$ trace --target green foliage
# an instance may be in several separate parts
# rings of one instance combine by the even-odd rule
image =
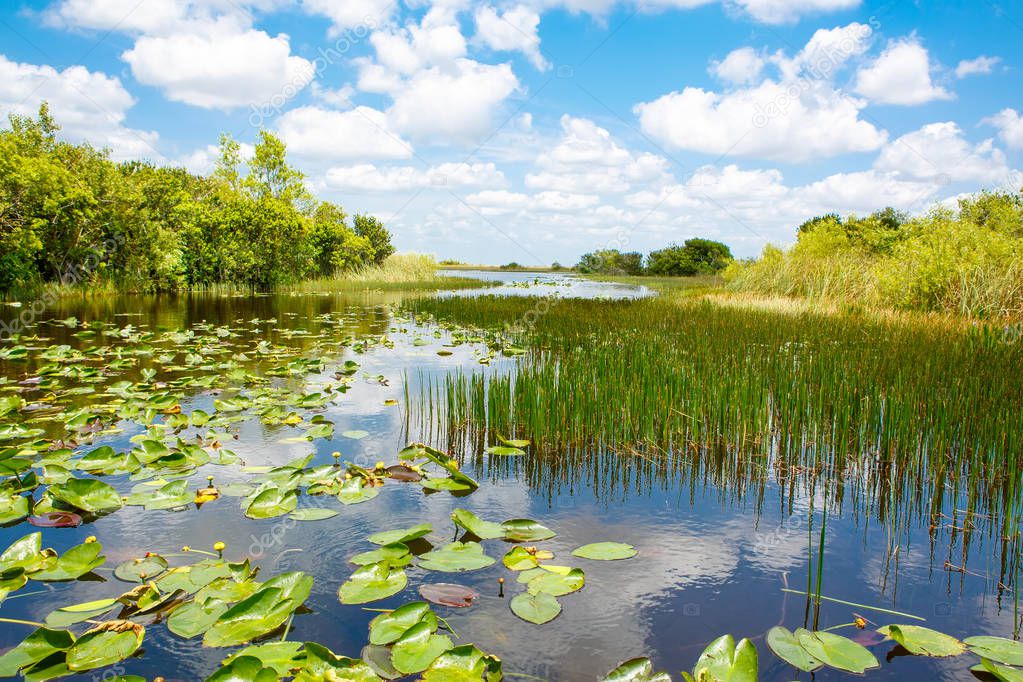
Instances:
[[[331,277],[343,272],[357,270],[373,261],[375,253],[369,238],[357,234],[347,223],[347,217],[340,205],[322,201],[317,207],[313,215],[312,230],[310,236],[313,253],[312,257],[316,274],[323,277]]]
[[[693,276],[701,274],[716,274],[725,268],[733,259],[729,247],[721,242],[699,238],[693,238],[685,241],[682,246],[674,245],[650,253],[647,260],[647,269],[651,274],[665,276]]]
[[[391,243],[391,234],[376,217],[364,215],[355,215],[354,220],[354,231],[358,236],[368,240],[372,253],[372,262],[377,265],[381,264],[396,251]]]
[[[58,140],[58,128],[44,103],[37,118],[11,115],[9,129],[0,131],[0,293],[35,289],[53,282],[72,287],[108,286],[131,291],[161,291],[229,285],[266,289],[312,277],[332,277],[384,262],[394,251],[387,228],[373,216],[356,216],[351,226],[343,209],[334,203],[316,202],[306,187],[303,173],[287,163],[285,144],[272,133],[261,130],[253,158],[243,167],[240,144],[224,134],[220,140],[220,154],[212,174],[203,178],[179,168],[166,168],[143,162],[114,163],[105,150]]]
[[[620,275],[639,275],[643,273],[642,254],[635,252],[621,252],[616,249],[603,249],[583,255],[575,268],[581,272],[586,273]]]
[[[912,218],[889,207],[864,218],[827,216],[810,219],[800,227],[796,244],[788,250],[767,246],[758,261],[733,264],[723,273],[733,289],[771,295],[798,296],[916,310],[939,311],[984,318],[1023,316],[1023,193],[986,192],[960,200],[957,210],[939,206],[922,216]]]

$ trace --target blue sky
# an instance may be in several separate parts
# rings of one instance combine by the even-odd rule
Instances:
[[[721,239],[739,256],[756,255],[766,242],[790,244],[802,219],[822,212],[863,213],[888,205],[919,213],[983,188],[1020,190],[1023,164],[1023,9],[1018,3],[833,0],[463,0],[12,0],[0,8],[0,111],[31,114],[45,98],[69,138],[109,147],[115,158],[142,158],[208,172],[221,131],[251,145],[261,126],[281,134],[313,190],[352,211],[376,214],[392,228],[398,248],[475,262],[573,263],[581,253],[602,247],[645,251],[695,236]]]

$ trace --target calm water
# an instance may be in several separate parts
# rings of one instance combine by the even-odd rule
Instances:
[[[799,677],[766,649],[762,636],[771,625],[803,626],[805,599],[781,591],[785,585],[803,590],[807,579],[808,510],[822,501],[764,476],[731,476],[708,464],[681,470],[619,453],[579,453],[555,465],[518,458],[474,457],[462,467],[482,484],[468,497],[424,493],[418,485],[388,483],[376,499],[350,507],[328,500],[340,515],[323,521],[253,520],[244,517],[237,498],[223,497],[200,508],[173,512],[128,507],[77,529],[43,529],[43,544],[62,551],[95,534],[104,545],[108,567],[148,551],[172,553],[185,544],[203,548],[223,539],[230,559],[251,556],[267,576],[286,570],[303,570],[316,578],[308,614],[296,616],[288,639],[316,641],[341,654],[359,657],[373,612],[339,603],[336,590],[354,569],[347,558],[374,547],[364,539],[377,531],[432,521],[434,545],[452,540],[451,510],[462,506],[489,520],[532,517],[559,534],[541,545],[557,553],[557,562],[585,567],[585,589],[562,598],[563,613],[542,627],[518,620],[498,593],[497,577],[508,576],[508,598],[520,589],[502,565],[459,575],[431,573],[409,566],[409,586],[403,593],[369,606],[389,609],[416,598],[422,582],[457,582],[477,588],[483,597],[470,609],[438,608],[462,639],[503,658],[505,671],[552,680],[594,680],[626,658],[648,654],[661,671],[689,670],[706,643],[723,633],[754,638],[760,652],[761,680],[791,680]],[[333,450],[357,464],[393,463],[404,444],[432,435],[407,415],[420,378],[475,365],[486,346],[470,343],[450,347],[451,356],[437,354],[450,335],[394,316],[401,296],[287,295],[250,298],[124,298],[62,303],[44,312],[30,332],[51,340],[25,343],[31,347],[65,343],[72,348],[152,345],[156,351],[129,368],[107,371],[98,384],[67,380],[65,386],[101,387],[116,380],[136,380],[144,366],[161,370],[160,354],[173,353],[179,363],[190,344],[161,336],[165,331],[225,329],[224,349],[249,355],[260,341],[291,346],[308,355],[334,351],[324,372],[276,381],[294,391],[311,392],[333,383],[338,362],[350,359],[361,364],[349,390],[319,413],[336,424],[333,439],[299,443],[283,441],[301,432],[252,420],[239,424],[237,438],[226,444],[249,466],[278,465],[315,451],[314,464],[330,463]],[[983,634],[1012,636],[1018,619],[1011,591],[999,588],[1002,540],[982,525],[964,537],[962,516],[932,519],[912,492],[892,492],[881,508],[850,479],[841,502],[829,510],[823,593],[837,598],[904,611],[926,618],[928,626],[960,637]],[[120,672],[177,680],[204,679],[231,650],[201,648],[201,638],[183,640],[158,624],[147,629],[143,655],[125,662]],[[56,606],[119,595],[130,586],[111,580],[32,584],[0,606],[3,617],[41,620]],[[575,296],[644,296],[642,288],[596,284],[565,275],[461,272],[507,283],[487,293]],[[890,643],[872,646],[883,667],[867,674],[873,679],[965,679],[976,658],[928,659],[897,655]],[[633,543],[641,554],[628,562],[582,562],[567,555],[573,547],[605,539]],[[19,381],[34,376],[40,362],[0,362],[1,395],[16,389],[30,402],[44,397]],[[851,621],[854,610],[881,625],[905,619],[836,604],[823,606],[819,628]],[[249,476],[238,466],[208,466],[192,477],[196,488],[210,472],[219,486]],[[72,316],[124,334],[80,338],[81,329],[51,323]],[[99,437],[86,450],[105,443],[124,450],[143,428],[125,423],[123,432]],[[16,645],[31,628],[0,623],[0,650]],[[215,395],[198,391],[182,404],[183,411],[211,410]],[[0,530],[2,547],[34,529],[24,523]],[[394,346],[339,347],[337,341],[378,339],[386,334]],[[497,357],[492,371],[514,371],[515,359]],[[499,559],[509,546],[487,540],[487,553]],[[123,477],[105,477],[125,494],[135,484]],[[841,679],[848,675],[825,668],[814,679]],[[104,399],[87,394],[67,399],[83,405]],[[947,511],[968,504],[949,491]],[[339,434],[362,429],[371,435],[358,441]],[[157,333],[151,342],[131,338],[139,331]],[[80,677],[102,680],[103,670]]]

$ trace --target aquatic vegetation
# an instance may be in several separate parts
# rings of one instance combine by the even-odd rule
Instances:
[[[984,532],[1005,539],[1004,590],[1013,587],[1017,524],[999,510],[1020,509],[1012,479],[1019,465],[963,447],[963,438],[985,439],[1010,421],[1013,352],[934,329],[920,333],[965,358],[967,349],[999,364],[1002,391],[984,401],[967,375],[949,393],[948,420],[962,408],[950,402],[955,391],[987,411],[954,427],[935,419],[933,432],[906,452],[900,433],[924,421],[931,402],[871,423],[867,397],[853,416],[840,414],[843,391],[881,385],[857,359],[869,346],[825,345],[810,319],[773,332],[767,318],[746,325],[744,333],[767,335],[745,345],[742,364],[713,340],[743,316],[695,308],[693,325],[717,320],[709,330],[681,329],[692,344],[682,352],[663,342],[653,347],[677,364],[665,370],[634,344],[628,325],[660,315],[661,332],[688,303],[666,300],[647,311],[592,301],[589,310],[620,319],[607,335],[555,319],[537,325],[537,337],[490,328],[470,328],[380,306],[337,308],[334,299],[295,295],[284,309],[275,300],[248,299],[239,313],[228,299],[213,299],[225,309],[213,316],[203,298],[193,319],[121,317],[103,300],[56,312],[7,345],[0,373],[0,523],[11,527],[0,557],[0,621],[24,644],[0,656],[0,670],[38,680],[75,671],[165,673],[214,679],[391,679],[411,674],[426,680],[495,680],[530,665],[508,633],[535,632],[554,638],[660,562],[671,542],[625,527],[595,526],[579,538],[579,523],[540,508],[548,485],[590,475],[593,490],[643,493],[633,482],[688,477],[697,485],[740,488],[753,500],[776,475],[785,503],[827,505],[826,534],[816,505],[809,509],[819,575],[841,499],[902,524],[927,501],[930,515],[969,513],[961,534]],[[1000,672],[1021,665],[1017,643],[995,637],[952,638],[889,609],[891,624],[870,632],[869,644],[814,625],[768,635],[768,648],[781,660],[848,670],[869,661],[849,645],[897,647],[926,659],[943,652]],[[736,675],[749,667],[749,646],[723,639],[697,662],[693,676]],[[436,389],[457,368],[477,368],[465,391],[417,405],[418,384]],[[831,351],[856,368],[821,395],[783,383],[843,367]],[[184,652],[212,646],[224,658],[184,670],[162,653],[167,640]],[[657,427],[658,398],[690,396],[685,418]],[[600,357],[618,384],[580,391],[567,376],[593,377],[593,359]],[[884,388],[888,407],[925,392],[908,373]],[[774,371],[772,390],[760,393],[729,374],[737,369]],[[616,679],[667,679],[641,658],[623,665]],[[528,488],[529,507],[508,500],[500,483],[513,478]],[[962,488],[954,506],[929,488],[942,480]],[[821,609],[842,605],[809,583],[805,595]],[[393,357],[407,358],[412,378],[384,368]],[[38,597],[33,585],[57,582],[65,590]],[[795,343],[787,335],[805,336],[798,351],[771,344]],[[332,629],[327,623],[358,629],[355,638]],[[558,363],[549,385],[544,363]],[[428,429],[408,418],[421,411]],[[782,352],[785,362],[757,355]],[[487,303],[460,302],[468,311]],[[913,466],[926,462],[926,480]]]
[[[786,484],[823,473],[847,481],[861,481],[864,495],[885,495],[904,486],[936,493],[907,499],[917,514],[941,514],[945,499],[933,485],[942,480],[976,492],[971,498],[974,510],[1002,520],[1012,517],[1010,502],[1023,494],[1018,487],[1004,496],[981,480],[1011,486],[1021,477],[1018,458],[1009,455],[1021,447],[1018,416],[1023,409],[1023,346],[1000,343],[992,331],[944,323],[806,313],[785,317],[769,311],[728,308],[669,291],[656,298],[634,301],[555,301],[524,334],[500,331],[505,323],[530,313],[536,300],[482,296],[464,300],[420,300],[408,307],[422,321],[436,319],[441,329],[470,325],[494,347],[520,342],[531,349],[510,370],[460,369],[442,376],[420,376],[421,394],[407,408],[419,431],[440,439],[457,453],[482,450],[504,433],[524,433],[532,437],[531,456],[522,463],[527,480],[548,467],[571,466],[617,478],[625,468],[621,455],[642,460],[628,465],[638,476],[687,471],[710,477],[721,485],[760,490],[769,475]]]

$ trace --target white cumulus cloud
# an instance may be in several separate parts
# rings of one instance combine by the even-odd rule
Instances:
[[[809,84],[805,91],[770,79],[759,85],[722,94],[692,87],[665,95],[653,101],[636,105],[635,111],[646,134],[669,147],[719,155],[742,156],[791,161],[800,161],[878,149],[886,140],[887,134],[859,116],[866,103],[823,84]]]
[[[137,40],[133,48],[123,53],[122,58],[130,65],[133,75],[139,82],[160,88],[168,99],[206,108],[229,109],[245,106],[268,107],[279,101],[283,103],[310,82],[315,74],[312,62],[291,54],[288,36],[283,34],[273,37],[262,31],[246,27],[228,16],[212,22],[199,22],[180,32],[157,36],[144,35]]]
[[[723,60],[712,62],[709,71],[723,81],[734,84],[743,85],[758,81],[767,62],[755,49],[748,47],[744,47],[731,51]]]
[[[499,187],[507,183],[503,174],[493,163],[461,163],[449,162],[423,169],[409,166],[393,167],[379,167],[372,164],[363,164],[331,168],[325,173],[324,185],[332,189],[371,192],[404,191],[429,188],[442,189],[455,189],[471,187]]]
[[[972,181],[984,184],[996,183],[1008,174],[1005,154],[993,146],[993,141],[989,139],[975,145],[970,144],[963,136],[963,132],[955,122],[940,122],[926,125],[918,130],[899,137],[885,147],[873,166],[880,171],[897,173],[899,177],[934,181],[940,184],[955,181]]]
[[[955,70],[955,75],[961,79],[973,75],[981,75],[990,74],[995,66],[1001,62],[1001,58],[997,57],[982,56],[973,59],[960,61]]]
[[[1023,149],[1023,118],[1017,110],[1007,107],[994,116],[984,119],[983,123],[994,126],[998,129],[1000,138],[1004,141],[1006,145],[1013,149]]]
[[[540,52],[540,39],[538,33],[540,17],[536,11],[524,5],[520,5],[501,12],[490,6],[479,7],[475,15],[477,32],[476,39],[481,43],[495,50],[504,51],[521,51],[538,70],[549,70],[550,65]]]
[[[900,105],[918,105],[937,100],[948,100],[953,98],[952,93],[932,82],[932,68],[928,52],[915,38],[891,42],[878,58],[858,72],[856,80],[856,92],[878,103]]]
[[[404,159],[412,156],[413,148],[392,129],[385,114],[370,107],[359,106],[347,111],[339,111],[309,106],[290,110],[278,119],[277,127],[290,152],[311,159],[328,161],[382,159]]]

